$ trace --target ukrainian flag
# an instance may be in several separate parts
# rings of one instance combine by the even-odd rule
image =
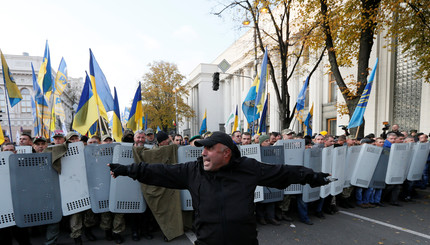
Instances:
[[[306,127],[306,135],[312,136],[312,125],[313,111],[314,105],[312,102],[312,105],[307,117],[305,121],[304,122],[304,123]]]
[[[110,88],[105,76],[97,62],[90,48],[90,76],[92,88],[97,102],[99,111],[101,116],[104,117],[108,122],[107,111],[113,111],[114,107],[113,99]]]
[[[201,135],[203,135],[206,131],[207,133],[207,113],[205,108],[205,112],[204,117],[202,121],[201,127],[199,133]]]
[[[258,133],[261,134],[262,132],[266,132],[267,125],[266,121],[267,115],[267,99],[268,101],[267,96],[266,98],[263,109],[261,116],[259,128]]]
[[[90,81],[88,74],[87,73],[85,82],[79,103],[73,122],[73,128],[82,135],[86,134],[91,126],[98,120],[97,106],[95,97],[92,91]]]
[[[266,93],[266,85],[268,74],[267,74],[268,54],[267,47],[266,47],[262,63],[261,67],[260,80],[259,85],[258,92],[256,96],[256,101],[255,101],[257,108],[257,113],[261,112],[263,109],[265,101]]]
[[[242,105],[242,110],[248,122],[248,124],[250,124],[260,117],[258,112],[257,114],[257,108],[255,104],[256,102],[257,92],[259,89],[259,80],[260,82],[258,75],[257,75],[254,80],[248,93]]]
[[[22,96],[12,76],[11,75],[10,71],[3,54],[0,49],[2,67],[3,73],[3,78],[8,95],[10,103],[11,108],[12,107],[22,100]]]
[[[360,126],[363,122],[363,117],[367,106],[368,100],[370,95],[373,82],[377,67],[378,63],[378,59],[376,59],[376,62],[368,81],[362,94],[354,112],[350,120],[348,127],[348,129]]]
[[[52,90],[52,87],[54,79],[52,73],[50,57],[50,49],[49,51],[48,41],[46,41],[45,50],[43,60],[43,62],[39,70],[38,78],[38,82],[39,84],[42,88],[43,94],[46,94],[47,92]]]
[[[298,120],[302,123],[303,121],[303,115],[305,104],[306,91],[309,83],[309,76],[308,76],[305,81],[304,85],[303,85],[301,90],[298,96],[296,105],[296,109],[297,113],[296,116]]]
[[[34,135],[40,136],[40,128],[39,119],[37,115],[37,109],[36,104],[33,98],[31,98],[32,112],[34,128]]]
[[[234,120],[233,129],[232,127],[232,132],[236,131],[238,127],[238,119],[239,121],[238,116],[238,106],[236,106],[236,110]]]
[[[62,58],[56,75],[54,87],[52,92],[53,92],[59,96],[62,94],[67,84],[67,66],[65,61],[64,58]],[[47,94],[47,98],[49,99],[51,94],[51,92],[48,92]]]
[[[127,128],[132,129],[130,130],[136,131],[140,129],[142,129],[142,123],[143,111],[141,97],[141,84],[139,81],[139,85],[136,91],[133,101],[128,120],[127,124]]]
[[[122,125],[120,119],[120,115],[119,104],[116,89],[114,86],[114,111],[112,121],[113,121],[112,130],[113,138],[114,138],[116,142],[121,142],[121,141],[123,134],[123,130]]]

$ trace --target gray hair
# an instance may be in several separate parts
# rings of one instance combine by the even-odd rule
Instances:
[[[134,133],[137,134],[145,134],[145,131],[143,130],[138,130]]]

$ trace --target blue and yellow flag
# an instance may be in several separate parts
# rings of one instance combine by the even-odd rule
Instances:
[[[41,89],[38,83],[37,78],[35,74],[33,64],[31,63],[32,72],[33,84],[33,88],[35,100],[36,105],[44,106],[48,107],[47,101],[46,101]]]
[[[261,67],[260,79],[258,91],[256,96],[256,100],[255,103],[257,107],[257,113],[261,112],[263,109],[265,101],[266,93],[266,86],[268,75],[267,71],[268,59],[268,54],[267,47],[266,47]]]
[[[207,132],[207,113],[205,108],[205,112],[204,117],[202,121],[201,127],[199,131],[199,134],[202,135]]]
[[[73,122],[73,128],[82,135],[86,134],[91,126],[98,120],[97,106],[96,102],[95,97],[92,91],[90,81],[88,74],[86,74],[86,78],[85,82],[79,103],[78,108],[77,108]]]
[[[370,94],[378,63],[378,59],[376,59],[376,62],[371,74],[366,85],[354,112],[350,120],[348,127],[348,129],[360,126],[363,122],[363,116],[365,112]]]
[[[101,116],[103,117],[108,121],[107,113],[105,112],[114,110],[113,99],[110,88],[105,76],[97,62],[90,48],[90,76],[92,88],[96,99]]]
[[[52,92],[53,92],[59,96],[62,94],[66,86],[68,81],[67,78],[67,66],[65,61],[64,58],[62,58],[57,72],[54,85],[52,91],[47,93],[46,95],[48,99],[50,99],[51,93]]]
[[[3,78],[4,82],[8,95],[11,107],[15,106],[16,104],[22,100],[22,96],[12,76],[3,54],[0,49],[2,67],[3,73]]]
[[[238,130],[239,121],[238,116],[238,107],[236,104],[236,109],[234,118],[234,122],[233,126],[232,131],[233,132],[237,130]]]
[[[266,132],[267,125],[266,121],[267,115],[267,109],[268,97],[267,95],[264,105],[263,110],[261,115],[259,128],[258,133],[261,134],[262,132]]]
[[[141,96],[141,84],[139,81],[139,85],[136,91],[133,101],[128,120],[127,124],[127,128],[128,128],[134,131],[134,132],[140,129],[142,129],[143,124],[142,123],[143,112]]]
[[[248,124],[250,124],[259,118],[259,113],[257,113],[256,101],[257,93],[257,92],[259,88],[259,76],[257,75],[254,80],[248,93],[242,105],[242,110],[247,120]]]
[[[39,70],[38,78],[38,82],[42,89],[43,94],[46,94],[47,92],[52,90],[53,82],[54,84],[54,79],[52,73],[50,57],[50,52],[48,44],[48,41],[46,41],[45,50],[44,54],[43,61]]]
[[[299,123],[303,123],[303,115],[305,104],[306,91],[308,87],[309,81],[309,77],[307,77],[298,96],[296,106],[296,112],[297,110],[296,118],[301,122]]]
[[[309,135],[312,136],[312,125],[313,111],[314,105],[312,102],[312,105],[307,117],[305,121],[304,120],[305,127],[306,125],[306,130],[305,135]]]
[[[34,130],[33,135],[38,136],[40,136],[40,123],[39,119],[37,115],[38,115],[36,104],[33,98],[31,98],[32,112],[33,122]]]
[[[120,120],[121,116],[120,115],[119,104],[116,89],[114,86],[114,108],[112,122],[112,130],[113,138],[114,138],[116,142],[121,142],[121,141],[123,134],[123,130],[122,125]]]

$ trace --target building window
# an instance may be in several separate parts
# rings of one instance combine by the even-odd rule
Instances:
[[[337,119],[335,118],[329,118],[331,119],[327,119],[327,130],[328,134],[332,135],[336,135],[336,133]]]
[[[22,100],[20,103],[21,107],[21,112],[24,113],[31,113],[32,108],[31,105],[31,99],[30,90],[25,88],[21,90],[21,94],[23,99]]]
[[[333,73],[330,72],[329,75],[329,85],[328,98],[328,102],[330,103],[337,102],[337,91],[338,89],[336,81],[334,76]]]

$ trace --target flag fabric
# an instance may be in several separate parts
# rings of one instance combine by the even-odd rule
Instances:
[[[98,120],[89,128],[88,133],[89,138],[90,138],[94,135],[96,135],[97,131]]]
[[[232,130],[232,132],[236,131],[238,128],[238,123],[239,125],[238,120],[238,107],[236,104],[236,109],[235,113],[234,122]]]
[[[162,131],[160,127],[158,126],[157,125],[156,133],[160,132],[161,131]]]
[[[260,79],[258,91],[256,96],[256,100],[255,103],[257,107],[257,113],[261,112],[263,109],[265,101],[264,100],[266,96],[266,84],[268,75],[267,71],[268,55],[267,47],[266,47],[261,67]]]
[[[230,128],[231,123],[235,122],[234,121],[235,115],[235,110],[234,108],[228,117],[226,122],[225,123],[225,127],[226,129],[230,129],[231,127]],[[228,133],[230,132],[225,132]]]
[[[10,105],[12,107],[22,100],[22,96],[12,76],[8,66],[6,62],[6,60],[3,54],[0,49],[2,67],[3,73],[3,78],[6,90],[8,94]]]
[[[0,123],[0,145],[4,143],[5,139],[1,125]]]
[[[56,122],[55,109],[54,105],[51,110],[51,114],[50,125],[49,129],[51,132],[55,131],[56,127],[55,128]]]
[[[266,125],[267,112],[267,108],[268,98],[267,96],[264,104],[263,110],[261,114],[260,123],[258,133],[261,134],[262,132],[266,132],[267,124]]]
[[[144,130],[146,131],[148,127],[148,116],[146,113],[144,125]]]
[[[112,121],[112,130],[113,138],[114,138],[116,142],[121,142],[121,141],[123,134],[123,130],[122,125],[120,119],[120,115],[119,104],[116,89],[114,86],[114,107]]]
[[[309,81],[309,77],[307,77],[298,96],[296,106],[296,112],[297,110],[296,118],[301,122],[299,123],[303,123],[303,115],[305,104],[306,91],[308,87]]]
[[[126,125],[127,122],[129,117],[130,112],[130,108],[126,107],[124,108],[124,112],[121,117],[121,121],[123,125]]]
[[[92,92],[89,75],[87,73],[84,86],[82,92],[78,107],[76,111],[75,116],[73,122],[73,128],[82,135],[86,134],[91,126],[98,120],[97,106],[94,94]]]
[[[114,107],[113,99],[110,88],[105,76],[97,62],[90,48],[90,76],[93,92],[96,98],[99,108],[101,117],[102,116],[107,120],[108,120],[106,112],[111,111],[115,108]]]
[[[35,101],[36,105],[46,106],[47,108],[48,104],[44,96],[37,80],[37,78],[35,74],[33,64],[31,63],[32,72],[33,84],[33,88]]]
[[[40,126],[39,119],[37,115],[37,109],[35,101],[32,97],[31,99],[32,111],[33,122],[34,130],[34,135],[36,136],[40,136]]]
[[[60,95],[54,93],[54,109],[55,115],[59,117],[61,121],[65,121],[65,114]]]
[[[141,85],[139,81],[139,85],[136,91],[131,108],[127,124],[127,128],[128,128],[134,131],[134,132],[140,129],[142,129],[142,121],[143,113],[141,95]]]
[[[312,125],[313,111],[314,105],[313,102],[310,110],[305,121],[304,122],[304,123],[306,127],[306,133],[304,134],[311,136],[312,136]]]
[[[51,91],[53,86],[54,80],[52,73],[50,56],[50,52],[48,44],[48,41],[46,41],[45,50],[44,54],[43,61],[39,70],[38,78],[38,82],[42,89],[43,94],[45,94],[49,91]]]
[[[64,58],[62,58],[57,72],[54,85],[52,91],[53,92],[59,96],[62,94],[67,84],[67,66],[65,61]],[[51,93],[51,91],[46,94],[48,99],[50,99]]]
[[[259,113],[257,113],[257,107],[255,106],[257,94],[257,92],[259,88],[259,80],[260,82],[258,75],[257,75],[254,80],[244,101],[242,104],[242,110],[247,120],[248,124],[250,124],[254,121],[259,118]]]
[[[205,110],[204,117],[202,121],[201,127],[199,131],[199,134],[202,135],[207,132],[207,113],[205,108]]]
[[[378,59],[376,59],[376,62],[363,92],[358,103],[354,112],[350,120],[348,127],[348,129],[360,126],[363,122],[363,116],[365,112],[370,94],[378,63]]]

